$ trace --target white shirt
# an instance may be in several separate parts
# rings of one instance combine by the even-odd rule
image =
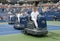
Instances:
[[[11,18],[14,16],[9,14],[13,14],[10,12],[8,12],[10,19],[11,21]]]
[[[18,19],[18,21],[20,21],[20,16],[23,14],[18,14],[16,15]]]
[[[34,19],[38,20],[37,19],[37,15],[38,17],[39,13],[38,11],[34,12],[34,10],[31,14],[32,21]]]
[[[14,18],[14,15],[10,15],[10,21],[13,16]]]
[[[43,7],[45,8],[42,8],[43,13],[44,12],[48,11],[48,7]]]
[[[8,14],[12,14],[12,12],[8,12]]]
[[[19,17],[22,15],[20,14],[15,15],[18,17]]]

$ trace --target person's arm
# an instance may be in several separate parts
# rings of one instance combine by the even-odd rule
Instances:
[[[30,18],[32,21],[33,13],[32,11]]]
[[[33,15],[33,11],[31,14],[31,18]]]
[[[41,14],[40,15],[38,11],[37,15],[37,17],[42,15]]]

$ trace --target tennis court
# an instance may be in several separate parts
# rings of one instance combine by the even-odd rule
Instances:
[[[59,41],[60,39],[60,22],[58,21],[47,21],[48,26],[47,27],[49,32],[47,36],[43,37],[37,37],[29,35],[26,35],[21,32],[21,30],[15,30],[13,27],[13,25],[9,25],[6,23],[0,23],[0,41]]]

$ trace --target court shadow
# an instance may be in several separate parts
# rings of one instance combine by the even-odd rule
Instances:
[[[24,35],[32,37],[39,38],[48,37],[48,35],[37,35],[27,34],[25,33]]]
[[[26,36],[38,38],[48,38],[56,40],[60,40],[58,37],[60,37],[60,34],[53,32],[48,32],[48,34],[46,35],[39,35],[41,36],[35,35],[27,34],[23,34]]]

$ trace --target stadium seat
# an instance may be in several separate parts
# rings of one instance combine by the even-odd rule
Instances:
[[[47,27],[46,20],[46,19],[43,15],[42,17],[38,17],[37,22],[38,22],[38,26],[39,28],[43,28]]]

